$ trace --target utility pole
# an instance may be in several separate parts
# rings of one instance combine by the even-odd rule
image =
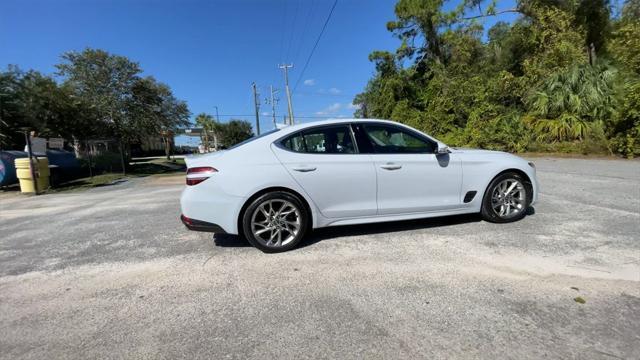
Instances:
[[[260,104],[258,100],[258,95],[256,86],[255,82],[252,83],[252,87],[254,98],[255,111],[256,121],[256,129],[257,135],[260,135],[259,113],[259,108]]]
[[[281,64],[283,65],[279,65],[279,68],[284,70],[284,74],[286,93],[288,102],[288,106],[289,120],[290,125],[293,125],[294,123],[293,109],[291,95],[289,87],[288,76],[288,68],[292,68],[294,64],[285,65],[287,64]]]
[[[270,100],[269,98],[265,99],[267,104],[271,104],[272,110],[272,115],[273,125],[275,129],[276,127],[276,105],[279,100],[278,98],[275,98],[275,94],[279,91],[274,89],[272,85],[270,87]]]
[[[217,151],[218,151],[218,141],[217,132],[219,128],[217,125],[218,124],[220,123],[220,119],[218,113],[218,106],[214,106],[214,107],[216,111],[216,116],[215,123],[218,123],[215,125],[214,126],[213,132],[214,144],[214,150]]]

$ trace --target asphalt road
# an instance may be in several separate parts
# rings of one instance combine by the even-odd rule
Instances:
[[[317,230],[299,249],[283,254],[265,255],[235,237],[188,232],[178,220],[182,178],[146,178],[88,191],[29,197],[0,193],[0,359],[78,358],[235,358],[239,359],[368,358],[524,358],[640,359],[640,161],[536,159],[543,192],[533,214],[518,223],[500,225],[488,223],[471,216]]]

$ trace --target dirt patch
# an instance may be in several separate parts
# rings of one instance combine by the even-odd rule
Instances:
[[[182,173],[178,174],[174,174],[162,176],[153,176],[145,179],[145,185],[159,186],[174,185],[181,185],[185,183],[185,175]]]

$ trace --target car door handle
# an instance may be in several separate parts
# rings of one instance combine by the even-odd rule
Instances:
[[[314,171],[318,168],[315,167],[301,166],[297,167],[295,167],[291,168],[295,171],[302,172],[309,172]]]
[[[379,166],[383,169],[388,170],[398,170],[402,168],[402,165],[397,164],[393,163],[389,163]]]

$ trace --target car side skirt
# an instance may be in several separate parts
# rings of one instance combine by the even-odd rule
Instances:
[[[366,217],[339,219],[330,219],[324,218],[325,221],[318,225],[317,228],[333,226],[351,225],[382,222],[386,222],[417,219],[438,217],[454,215],[478,213],[479,209],[475,207],[467,207],[463,208],[449,210],[414,213],[387,215],[381,215]]]

